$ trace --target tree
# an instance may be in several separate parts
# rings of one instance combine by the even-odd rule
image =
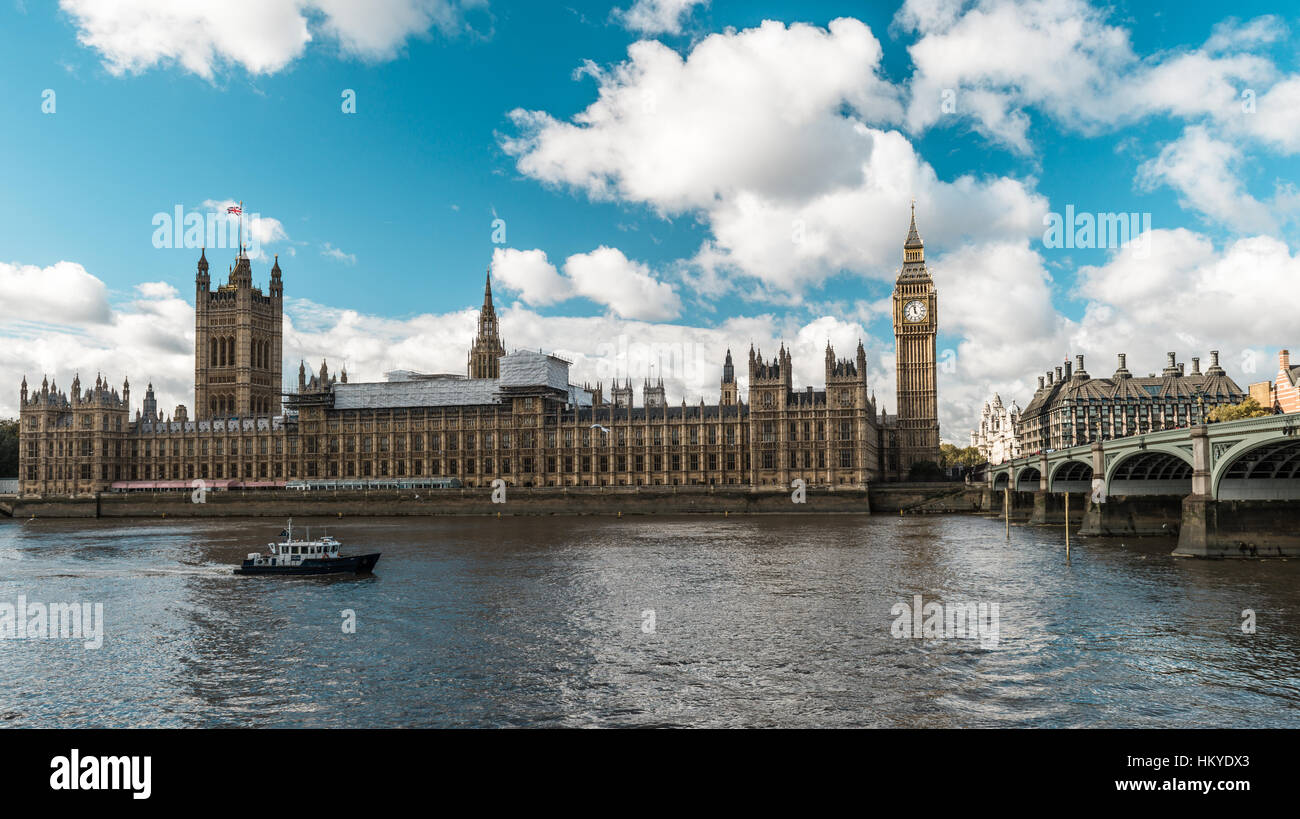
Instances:
[[[1215,407],[1208,416],[1208,421],[1215,422],[1231,421],[1273,415],[1272,409],[1261,406],[1255,398],[1247,398],[1241,403],[1234,405],[1223,405]]]
[[[9,420],[0,420],[0,478],[18,478],[18,442],[19,422],[15,419]]]
[[[946,469],[955,466],[961,466],[972,467],[984,462],[977,447],[970,447],[960,448],[952,444],[940,443],[940,466]]]

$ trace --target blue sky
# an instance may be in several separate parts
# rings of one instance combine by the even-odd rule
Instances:
[[[1295,15],[1278,3],[1207,3],[1124,2],[1102,7],[1075,0],[878,3],[636,2],[551,4],[388,0],[385,13],[333,13],[331,4],[271,0],[212,19],[157,0],[130,0],[110,12],[82,0],[0,6],[0,156],[7,193],[0,207],[0,382],[93,372],[158,382],[163,407],[190,401],[194,249],[155,248],[153,216],[179,207],[202,212],[236,199],[265,220],[264,252],[279,255],[290,299],[286,374],[301,357],[343,359],[359,377],[378,378],[384,367],[461,370],[486,266],[494,264],[506,343],[559,349],[574,358],[578,379],[643,374],[634,361],[608,359],[620,342],[686,345],[693,360],[720,363],[722,350],[794,345],[801,381],[820,385],[821,350],[829,339],[844,356],[859,335],[867,341],[873,388],[892,412],[892,338],[886,309],[912,197],[940,291],[941,350],[951,351],[940,381],[943,437],[960,442],[993,391],[1026,404],[1036,375],[1068,355],[1103,356],[1093,375],[1107,375],[1122,350],[1140,370],[1159,369],[1166,349],[1188,358],[1216,348],[1241,383],[1267,378],[1295,314],[1296,153],[1300,149]],[[1149,247],[1070,250],[1043,246],[1042,216],[1070,205],[1080,212],[1149,212]],[[716,400],[716,369],[667,365],[670,400]],[[215,279],[233,253],[209,252]],[[356,91],[356,114],[341,111],[343,90]],[[1222,297],[1237,282],[1258,296]],[[270,257],[254,264],[255,281],[265,281]],[[495,218],[505,220],[505,242],[494,241]],[[0,415],[17,409],[6,389]]]

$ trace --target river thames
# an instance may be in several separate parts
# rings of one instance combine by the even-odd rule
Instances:
[[[337,578],[238,577],[230,569],[282,529],[278,520],[0,521],[0,603],[103,603],[103,646],[89,650],[77,639],[0,639],[0,725],[34,727],[297,727],[696,726],[719,727],[1300,727],[1300,561],[1201,561],[1171,558],[1172,540],[1075,540],[1067,566],[1063,530],[1014,527],[1006,541],[1002,522],[969,516],[800,516],[295,519],[295,529],[328,527],[350,553],[382,551],[374,576]],[[916,597],[946,603],[998,604],[997,642],[895,636],[895,606]],[[355,634],[343,628],[347,610],[355,616]]]

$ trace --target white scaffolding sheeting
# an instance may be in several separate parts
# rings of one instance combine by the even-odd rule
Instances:
[[[405,381],[338,384],[333,385],[334,409],[361,409],[395,407],[434,407],[488,405],[499,403],[499,385],[495,379],[431,379]]]
[[[574,407],[589,407],[593,406],[593,397],[592,392],[574,384],[569,384],[568,389],[569,393],[568,404]]]
[[[504,387],[530,387],[545,386],[568,393],[569,388],[568,373],[570,364],[562,358],[533,351],[515,351],[500,358],[500,384]]]

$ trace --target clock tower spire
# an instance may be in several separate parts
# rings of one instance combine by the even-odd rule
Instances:
[[[898,455],[896,477],[906,479],[913,465],[923,462],[939,463],[939,428],[937,414],[936,342],[937,332],[937,295],[924,258],[924,245],[917,228],[913,201],[910,225],[903,251],[903,264],[897,277],[892,299],[896,352],[897,397],[896,446]]]

